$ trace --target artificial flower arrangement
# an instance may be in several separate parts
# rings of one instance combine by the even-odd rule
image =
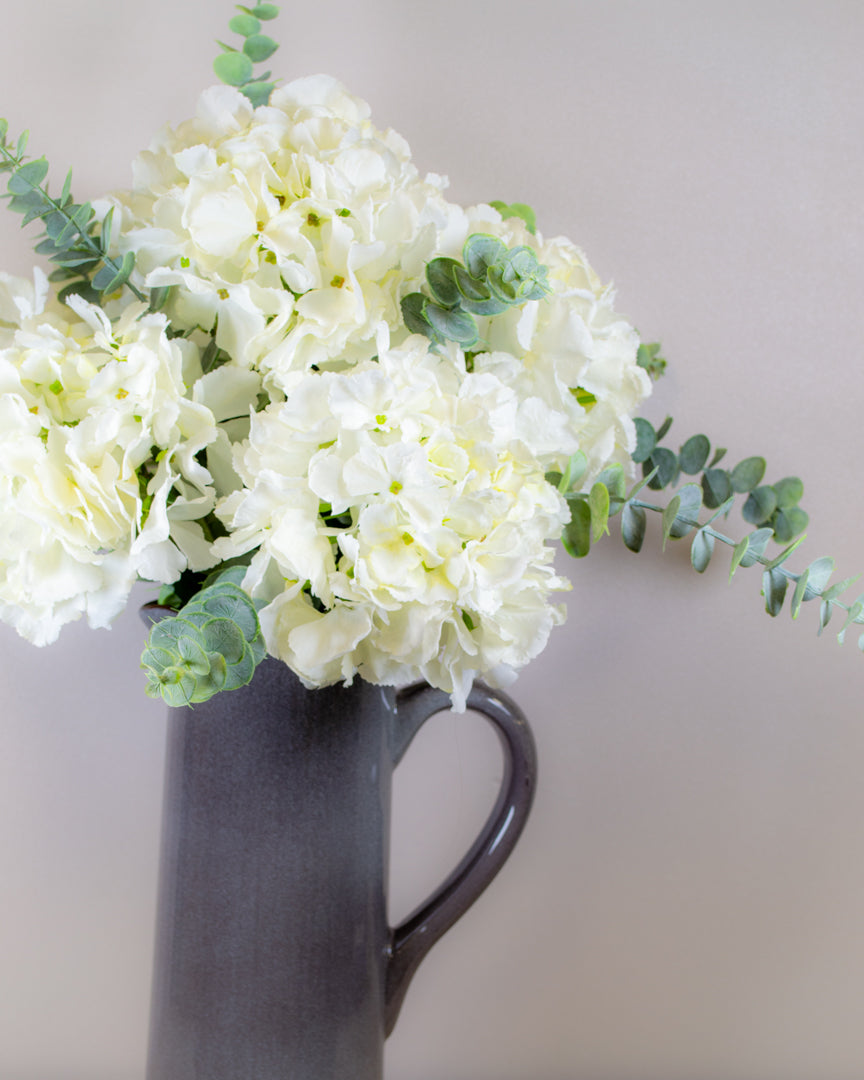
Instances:
[[[864,598],[840,600],[851,581],[829,584],[834,561],[823,557],[798,573],[787,564],[807,522],[797,477],[765,483],[765,459],[752,456],[727,469],[704,435],[690,436],[677,451],[663,444],[671,421],[657,429],[636,414],[665,366],[656,345],[642,344],[576,246],[564,238],[543,239],[527,205],[496,202],[464,208],[446,200],[441,177],[418,175],[402,138],[372,126],[368,107],[324,75],[278,86],[255,68],[278,48],[265,31],[277,7],[241,7],[213,68],[223,83],[203,93],[194,119],[161,133],[135,163],[132,189],[83,205],[74,202],[69,175],[59,194],[49,194],[47,161],[28,159],[26,135],[15,141],[0,120],[0,169],[7,174],[8,207],[45,230],[36,250],[56,264],[50,277],[35,269],[32,282],[0,276],[0,617],[37,645],[53,642],[64,624],[85,615],[94,628],[110,625],[139,579],[159,585],[159,603],[177,613],[153,626],[143,657],[148,693],[180,706],[247,684],[266,654],[280,658],[311,688],[359,678],[386,685],[422,678],[449,693],[460,710],[475,677],[500,687],[541,651],[565,612],[552,598],[569,585],[552,567],[553,540],[581,558],[619,516],[624,544],[635,553],[643,546],[648,511],[660,514],[664,540],[690,537],[692,567],[704,571],[718,541],[732,547],[731,570],[759,565],[768,613],[818,599],[820,630],[839,609],[844,625],[864,623]],[[732,539],[717,527],[739,498],[748,533]]]

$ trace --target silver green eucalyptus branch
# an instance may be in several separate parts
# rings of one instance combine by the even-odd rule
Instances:
[[[23,215],[22,226],[41,219],[45,232],[34,250],[58,265],[50,277],[52,281],[68,282],[58,293],[61,300],[74,292],[95,303],[126,285],[140,301],[148,298],[128,279],[135,265],[134,254],[130,251],[119,261],[108,254],[111,240],[113,211],[109,211],[97,228],[95,213],[90,203],[76,204],[71,195],[71,170],[67,175],[60,195],[57,199],[50,195],[45,182],[50,166],[45,157],[29,161],[25,155],[29,135],[25,131],[14,144],[7,142],[8,122],[0,118],[0,173],[9,173],[6,195],[9,209]]]
[[[270,71],[259,74],[254,71],[254,65],[270,58],[279,47],[277,42],[262,32],[262,23],[277,18],[280,9],[275,4],[263,3],[250,7],[237,5],[240,14],[230,19],[229,28],[243,39],[240,49],[222,42],[216,42],[223,51],[216,58],[213,65],[214,72],[221,81],[238,89],[247,97],[254,107],[266,105],[274,88]]]
[[[657,445],[672,423],[668,419],[657,432],[647,421],[637,420],[638,439],[634,459],[642,462],[645,476],[628,491],[622,465],[614,465],[603,471],[587,493],[578,487],[588,465],[580,451],[572,456],[564,473],[547,473],[547,479],[556,485],[570,505],[571,519],[562,536],[563,547],[575,558],[587,555],[592,544],[609,531],[609,519],[621,514],[621,537],[628,550],[640,552],[647,530],[647,511],[661,515],[663,543],[691,536],[690,563],[699,574],[707,569],[718,541],[731,548],[730,580],[739,567],[763,566],[762,591],[768,615],[779,615],[792,584],[791,617],[797,619],[802,603],[819,599],[819,635],[838,609],[846,616],[837,638],[842,644],[850,624],[864,625],[864,592],[850,603],[839,598],[859,577],[828,585],[836,564],[831,557],[820,557],[799,573],[784,565],[805,539],[800,533],[809,518],[798,505],[804,486],[797,477],[788,477],[773,485],[761,485],[766,463],[760,456],[745,459],[729,472],[718,465],[726,450],[717,450],[709,462],[710,444],[703,434],[687,440],[677,453]],[[758,528],[737,541],[714,528],[715,521],[729,514],[738,496],[746,495],[741,516]],[[682,485],[664,506],[641,498],[646,489],[661,490],[676,483],[681,473],[702,474],[700,482],[690,481]],[[787,545],[774,557],[765,553],[771,539]],[[698,519],[703,507],[714,511],[705,522]],[[857,644],[864,652],[864,633]]]

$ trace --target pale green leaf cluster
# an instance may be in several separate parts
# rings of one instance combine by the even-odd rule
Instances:
[[[29,161],[25,155],[28,138],[26,131],[13,143],[7,142],[8,122],[0,118],[0,173],[8,173],[6,197],[9,209],[23,215],[22,227],[39,219],[45,231],[35,249],[37,253],[48,257],[57,266],[50,276],[52,281],[65,283],[58,293],[61,300],[74,293],[94,302],[126,286],[141,300],[146,298],[129,280],[134,264],[134,255],[129,251],[120,262],[108,255],[111,237],[113,210],[109,212],[100,224],[95,221],[95,213],[90,203],[76,204],[71,195],[71,171],[67,174],[61,193],[56,199],[50,195],[45,182],[50,168],[45,157]]]
[[[426,264],[426,280],[431,297],[419,292],[406,295],[400,303],[405,326],[413,332],[425,335],[437,347],[451,340],[467,351],[480,342],[476,316],[491,317],[530,300],[539,300],[550,291],[547,281],[547,268],[538,262],[535,252],[523,244],[509,249],[500,239],[486,234],[471,234],[463,246],[463,261],[439,256]]]
[[[279,47],[277,42],[262,32],[262,23],[275,19],[279,13],[279,7],[273,4],[265,3],[249,7],[237,5],[240,14],[233,17],[229,23],[229,29],[244,40],[239,48],[217,41],[223,51],[214,61],[213,70],[221,81],[240,90],[255,107],[267,104],[275,85],[271,80],[272,72],[256,73],[254,66],[269,59]]]
[[[249,683],[257,667],[265,657],[266,651],[254,603],[239,585],[246,567],[236,566],[212,574],[199,591],[173,616],[166,616],[152,627],[140,664],[147,674],[147,695],[161,698],[169,705],[177,707],[205,701],[223,690],[236,689]]]

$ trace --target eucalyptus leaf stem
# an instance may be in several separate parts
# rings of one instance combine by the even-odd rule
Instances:
[[[676,517],[680,523],[693,529],[700,530],[714,539],[730,547],[735,548],[738,542],[721,533],[708,525],[701,525],[699,521],[680,514]],[[793,583],[797,583],[802,575],[789,570],[781,564],[774,565],[775,560],[765,555],[759,555],[753,554],[754,561],[778,573]],[[665,508],[656,504],[647,502],[636,497],[629,500],[630,505],[657,513],[662,514]],[[852,607],[835,597],[826,600],[829,605],[835,606],[849,613]],[[822,596],[824,589],[814,590],[814,599]]]

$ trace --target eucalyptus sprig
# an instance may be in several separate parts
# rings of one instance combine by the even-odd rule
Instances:
[[[250,7],[236,5],[240,13],[229,21],[229,29],[243,39],[240,49],[220,41],[216,42],[223,51],[216,58],[213,64],[214,72],[221,81],[238,89],[247,97],[254,107],[266,105],[275,86],[271,79],[271,72],[255,73],[254,65],[270,58],[279,47],[277,42],[262,32],[262,22],[273,20],[279,15],[279,7],[267,2]]]
[[[587,492],[579,489],[588,464],[582,451],[572,455],[564,472],[549,472],[546,480],[555,484],[570,506],[571,518],[562,535],[563,546],[574,558],[588,555],[592,543],[609,532],[609,519],[621,514],[621,538],[628,549],[639,553],[645,540],[648,511],[661,515],[663,543],[691,536],[690,563],[699,574],[707,569],[718,542],[731,548],[730,581],[739,567],[763,566],[762,593],[768,615],[778,616],[792,584],[791,615],[797,619],[802,603],[820,599],[818,634],[823,632],[837,609],[844,613],[844,621],[837,638],[842,644],[850,624],[864,625],[864,592],[849,604],[839,598],[858,578],[854,577],[829,585],[835,566],[833,558],[819,557],[801,572],[790,571],[785,564],[805,539],[792,530],[806,525],[807,515],[797,507],[804,485],[794,476],[769,486],[760,484],[765,471],[764,458],[746,458],[730,471],[718,467],[726,450],[717,450],[709,462],[710,444],[705,436],[695,436],[685,442],[677,455],[657,445],[672,424],[669,418],[656,432],[648,422],[637,420],[638,441],[635,459],[643,461],[644,477],[627,491],[623,467],[619,463],[605,469]],[[713,527],[720,517],[728,517],[737,497],[746,495],[741,516],[759,527],[736,541]],[[646,501],[642,493],[674,485],[682,473],[694,475],[702,471],[701,482],[689,481],[683,484],[664,505]],[[771,539],[787,544],[777,555],[765,554]],[[699,520],[703,507],[714,512],[704,521]],[[864,652],[864,632],[857,643]]]
[[[490,317],[531,300],[539,300],[550,291],[547,281],[547,268],[539,263],[533,250],[523,244],[509,249],[500,239],[486,234],[471,234],[463,246],[463,262],[445,256],[433,259],[426,264],[426,279],[431,297],[419,292],[407,294],[400,303],[405,326],[413,332],[425,335],[437,347],[452,339],[466,351],[479,343],[479,329],[475,316]]]
[[[771,485],[762,484],[767,462],[759,455],[741,460],[731,471],[719,466],[728,451],[719,447],[712,455],[710,442],[704,434],[692,435],[676,452],[659,444],[671,428],[672,419],[668,417],[657,431],[650,422],[642,418],[635,419],[637,442],[632,456],[635,463],[642,465],[643,475],[653,474],[648,486],[655,491],[674,485],[682,472],[689,475],[700,475],[704,505],[710,509],[719,508],[734,494],[747,494],[741,514],[749,524],[769,528],[778,542],[789,543],[806,528],[809,520],[807,513],[798,505],[803,495],[803,482],[797,477],[789,476]]]
[[[212,573],[201,589],[173,617],[168,615],[153,625],[140,663],[147,675],[146,693],[152,697],[160,697],[170,706],[181,706],[205,701],[223,690],[236,689],[249,683],[257,667],[265,657],[266,651],[254,603],[239,585],[245,573],[245,567],[234,566]]]
[[[38,219],[42,221],[45,231],[35,250],[58,265],[50,277],[52,281],[67,281],[58,294],[61,300],[74,292],[94,302],[126,285],[140,301],[148,299],[128,280],[136,262],[130,251],[119,262],[108,254],[112,230],[113,207],[100,223],[96,222],[95,213],[90,203],[76,204],[71,195],[71,170],[67,175],[59,198],[52,197],[45,182],[50,167],[44,157],[31,160],[25,156],[29,133],[24,132],[14,144],[7,141],[8,122],[0,118],[0,173],[8,173],[6,198],[10,209],[23,215],[22,227]]]

